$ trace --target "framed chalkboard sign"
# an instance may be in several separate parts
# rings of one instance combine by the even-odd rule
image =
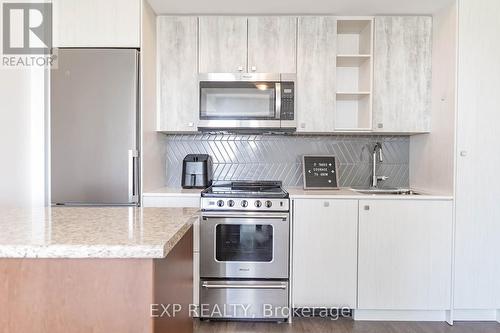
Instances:
[[[303,155],[303,169],[304,189],[338,189],[338,182],[337,161],[335,156],[331,155]]]

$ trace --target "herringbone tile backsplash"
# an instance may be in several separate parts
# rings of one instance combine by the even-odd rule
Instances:
[[[214,169],[214,179],[218,181],[241,180],[282,180],[285,186],[303,186],[301,155],[322,154],[329,154],[337,156],[339,163],[339,180],[340,186],[366,186],[370,185],[372,152],[375,143],[380,141],[383,145],[384,161],[380,165],[378,174],[390,177],[387,181],[383,182],[383,186],[392,187],[407,187],[409,183],[409,138],[405,136],[310,136],[280,135],[258,135],[200,134],[198,135],[166,135],[166,158],[167,186],[179,187],[181,182],[182,160],[188,153],[204,153],[212,156]]]

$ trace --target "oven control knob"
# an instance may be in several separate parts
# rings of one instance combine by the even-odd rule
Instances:
[[[227,203],[229,207],[233,207],[235,203],[233,200],[229,200]]]
[[[224,205],[224,201],[222,200],[218,200],[217,203],[218,208],[219,207],[223,207]]]
[[[247,200],[242,200],[241,203],[242,208],[243,207],[247,207],[248,205],[248,204]]]
[[[262,202],[259,200],[258,200],[254,202],[255,206],[255,207],[260,208],[262,206]]]
[[[272,202],[268,200],[265,202],[265,205],[267,208],[271,208],[272,206]]]

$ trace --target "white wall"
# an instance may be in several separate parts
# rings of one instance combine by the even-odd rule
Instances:
[[[440,193],[453,194],[455,120],[456,76],[457,7],[454,3],[433,15],[432,99],[432,130],[430,134],[415,135],[410,138],[410,187],[418,189],[423,189]]]
[[[156,15],[146,0],[142,1],[142,22],[141,53],[141,98],[142,126],[143,138],[141,151],[142,161],[142,192],[152,190],[164,186],[166,182],[165,159],[165,139],[164,135],[155,131],[156,127],[156,72],[157,68],[156,63]]]
[[[0,207],[36,205],[43,205],[45,201],[45,134],[44,130],[45,124],[44,74],[42,69],[31,70],[27,69],[0,69],[0,173]]]

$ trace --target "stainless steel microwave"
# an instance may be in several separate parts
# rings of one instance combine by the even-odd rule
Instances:
[[[210,130],[251,129],[293,131],[296,127],[295,102],[295,74],[228,73],[210,73],[208,74],[200,74],[199,79],[200,98],[199,105],[199,118],[198,129],[204,131]]]

